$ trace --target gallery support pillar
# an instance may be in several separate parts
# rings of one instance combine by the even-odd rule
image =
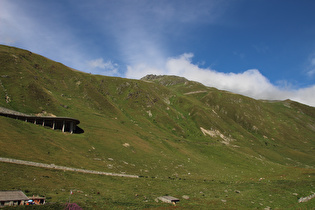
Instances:
[[[65,121],[63,121],[62,132],[65,132]]]
[[[74,129],[73,122],[71,120],[70,125],[70,133],[72,134]]]

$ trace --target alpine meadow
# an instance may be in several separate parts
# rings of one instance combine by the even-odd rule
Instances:
[[[248,97],[206,86],[182,77],[166,75],[148,75],[139,80],[88,74],[68,67],[62,64],[28,51],[0,44],[0,107],[29,115],[67,117],[79,120],[78,128],[81,132],[73,134],[0,115],[0,157],[86,170],[105,172],[115,174],[135,175],[136,178],[124,176],[112,176],[46,168],[4,162],[0,162],[0,190],[21,190],[28,196],[37,195],[46,197],[46,204],[42,206],[31,206],[35,209],[48,208],[63,208],[68,202],[75,203],[84,209],[266,209],[314,209],[315,199],[311,199],[306,202],[299,202],[299,199],[315,193],[315,108],[291,100],[279,101],[256,100]],[[166,195],[173,196],[181,200],[175,205],[161,202],[156,198]],[[31,207],[17,207],[22,209]]]

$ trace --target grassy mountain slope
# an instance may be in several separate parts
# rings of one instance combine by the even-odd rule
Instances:
[[[189,200],[181,199],[181,206],[185,208],[206,208],[210,205],[216,208],[260,208],[268,206],[282,208],[312,206],[314,201],[297,205],[297,197],[308,196],[314,188],[315,160],[314,154],[315,138],[315,108],[287,100],[275,102],[267,101],[259,101],[243,96],[219,90],[176,76],[148,76],[138,80],[93,75],[73,70],[61,64],[27,51],[7,46],[0,46],[0,106],[28,114],[54,115],[76,118],[82,122],[78,125],[85,133],[71,135],[9,118],[0,117],[0,156],[86,169],[140,175],[145,177],[134,180],[47,170],[1,163],[1,190],[16,189],[27,191],[30,195],[38,193],[47,196],[49,201],[67,202],[69,189],[75,189],[86,193],[77,193],[72,199],[87,208],[120,207],[144,208],[169,206],[153,201],[158,196],[168,194],[179,197],[186,194],[190,196]]]

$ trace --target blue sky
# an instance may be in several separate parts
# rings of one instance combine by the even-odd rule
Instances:
[[[206,85],[249,96],[258,99],[276,99],[283,100],[289,98],[315,107],[315,1],[311,0],[215,0],[172,0],[59,0],[0,0],[0,43],[25,49],[65,64],[70,67],[89,73],[138,79],[148,74],[170,74],[201,82]]]

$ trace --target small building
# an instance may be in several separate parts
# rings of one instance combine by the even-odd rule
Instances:
[[[171,203],[175,204],[180,201],[179,199],[171,196],[162,196],[157,198],[163,202],[170,203]]]
[[[26,205],[29,199],[22,191],[0,191],[0,207],[7,206],[22,205]]]
[[[41,205],[45,204],[45,197],[41,197],[37,195],[38,196],[34,196],[33,194],[33,197],[29,197],[29,199],[33,201],[33,203],[37,205]]]

